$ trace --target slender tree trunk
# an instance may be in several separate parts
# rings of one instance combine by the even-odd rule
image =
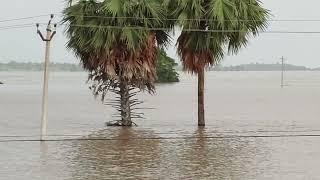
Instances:
[[[205,119],[204,102],[204,66],[198,73],[198,126],[205,126]]]
[[[120,79],[120,93],[121,113],[121,122],[122,126],[132,126],[131,111],[130,104],[130,100],[129,87],[126,81],[122,79],[121,81]]]

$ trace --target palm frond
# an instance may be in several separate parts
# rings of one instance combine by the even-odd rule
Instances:
[[[80,0],[65,9],[63,22],[67,25],[66,32],[68,39],[67,45],[68,49],[72,50],[80,60],[83,66],[90,74],[91,80],[98,81],[113,81],[119,79],[126,79],[132,86],[147,90],[151,92],[154,90],[155,72],[157,45],[165,45],[171,41],[167,31],[151,31],[151,30],[127,28],[133,26],[152,28],[158,28],[164,25],[167,17],[167,10],[162,6],[162,2],[157,0],[106,0],[102,1],[88,0]],[[118,29],[104,28],[107,26],[113,26],[124,27]],[[170,27],[174,25],[169,23],[165,26]]]
[[[259,30],[264,30],[267,26],[267,20],[269,15],[269,11],[263,8],[259,0],[177,0],[178,4],[178,8],[174,11],[174,15],[178,18],[178,22],[182,29],[182,33],[179,38],[177,43],[178,49],[178,53],[186,70],[195,73],[207,66],[217,65],[223,58],[227,51],[229,53],[237,53],[240,49],[248,44],[249,37],[258,35]],[[188,31],[189,28],[204,30],[200,32],[194,32]],[[215,30],[213,31],[205,31],[207,30]]]

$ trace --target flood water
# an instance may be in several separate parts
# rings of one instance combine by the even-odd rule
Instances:
[[[58,180],[135,179],[217,179],[238,180],[269,179],[280,180],[320,179],[320,137],[316,137],[320,132],[319,108],[320,102],[320,72],[288,72],[285,76],[287,87],[280,89],[280,72],[210,72],[206,74],[206,129],[197,129],[197,94],[196,79],[189,75],[181,74],[181,83],[158,85],[156,95],[140,94],[139,98],[145,101],[144,107],[153,109],[144,110],[146,119],[136,121],[138,127],[124,128],[105,127],[105,122],[112,120],[113,109],[103,105],[99,99],[94,99],[86,83],[86,73],[51,73],[49,85],[49,98],[48,139],[53,141],[44,142],[32,141],[39,139],[41,108],[41,90],[42,74],[38,72],[0,72],[0,80],[6,84],[0,86],[0,180]]]

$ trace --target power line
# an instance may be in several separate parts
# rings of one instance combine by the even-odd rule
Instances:
[[[0,31],[10,30],[15,29],[21,29],[35,27],[33,26],[20,26],[18,27],[4,28],[0,28]]]
[[[6,28],[0,28],[0,31],[5,30],[18,29],[30,28],[34,26],[32,25],[28,25],[30,26],[21,26]]]
[[[159,18],[138,17],[129,16],[125,17],[116,17],[98,16],[94,16],[78,14],[74,14],[76,15],[68,15],[66,16],[73,17],[83,17],[94,18],[113,19],[127,19],[152,20],[158,20]],[[270,20],[265,20],[268,22],[320,22],[320,19],[268,19]],[[201,19],[191,18],[182,19],[174,18],[165,18],[161,20],[174,21],[206,21],[217,22],[220,20],[209,19],[205,19],[199,18]],[[261,20],[249,20],[241,19],[239,20],[225,20],[223,21],[230,22],[261,22]],[[64,16],[64,14],[59,13],[55,14],[59,16]]]
[[[123,29],[140,30],[144,30],[155,31],[159,30],[168,31],[173,30],[169,28],[151,28],[139,26],[112,26],[92,25],[60,25],[57,27],[67,26],[76,27],[91,28],[95,28],[114,29]],[[320,34],[320,31],[258,31],[257,33],[261,33],[278,34]],[[189,28],[191,29],[183,29],[183,31],[194,32],[213,32],[222,33],[243,32],[247,32],[249,31],[237,30],[209,30],[197,29],[193,29]],[[4,30],[15,29],[31,27],[35,24],[32,23],[28,23],[30,24],[20,24],[8,26],[0,26],[0,30]],[[256,32],[251,31],[253,32],[251,33],[256,33]],[[45,23],[40,23],[43,24]]]
[[[151,28],[139,26],[110,26],[92,25],[81,25],[77,24],[75,25],[60,25],[60,27],[63,26],[79,27],[88,28],[97,28],[116,29],[124,29],[143,30],[147,30],[154,31],[161,30],[166,31],[173,30],[170,28]],[[280,34],[320,34],[320,31],[278,31],[280,30],[274,31],[269,31],[271,30],[267,31],[256,31],[258,32],[250,31],[253,33],[261,33]],[[185,28],[181,30],[183,31],[196,32],[212,32],[223,33],[242,32],[247,32],[249,31],[237,30],[213,30],[195,29],[191,29]]]
[[[320,132],[320,130],[315,129],[313,130],[298,130],[294,131],[286,130],[275,130],[273,131],[263,130],[239,131],[225,131],[213,132],[213,134],[240,134],[257,133],[285,133],[284,136],[286,136],[290,135],[289,133],[293,134],[294,133],[306,133],[303,135],[307,134]],[[49,134],[45,136],[48,137],[83,137],[86,135],[80,134]],[[39,137],[39,135],[0,135],[0,138],[26,138],[35,137]],[[319,136],[317,134],[313,134],[311,135],[315,135]],[[243,136],[245,135],[241,135],[239,136]],[[97,138],[92,138],[95,139]],[[166,134],[165,132],[164,134]],[[220,135],[219,137],[221,137]],[[319,135],[320,137],[320,134]]]
[[[0,28],[12,27],[19,26],[30,25],[35,26],[36,24],[43,25],[47,25],[47,23],[24,23],[22,24],[14,24],[10,25],[0,26]]]
[[[320,22],[320,19],[270,19],[266,21],[269,22]],[[48,14],[44,14],[40,15],[15,18],[0,20],[0,23],[7,22],[24,20],[29,19],[33,19],[50,15],[49,12]],[[161,20],[172,21],[209,21],[214,22],[219,20],[217,20],[204,19],[188,18],[184,19],[172,18],[165,18]],[[111,19],[115,19],[114,17],[98,16],[92,16],[79,14],[75,14],[73,15],[69,15],[67,16],[74,17],[79,17],[98,18]],[[142,19],[149,20],[158,20],[158,18],[138,17],[129,16],[127,17],[116,17],[116,19],[137,19],[144,20]],[[225,20],[223,21],[229,22],[233,22],[237,21],[244,22],[262,22],[258,20],[249,20],[241,19],[239,20]],[[60,13],[55,13],[55,15],[60,16],[64,16],[64,14]]]
[[[42,15],[32,16],[26,17],[14,18],[10,19],[0,20],[0,23],[6,22],[17,21],[29,19],[32,19],[42,17],[50,15],[48,14],[44,14],[46,15]]]
[[[8,27],[8,29],[12,28],[16,28],[28,26],[34,26],[34,24],[32,23],[28,23],[24,24],[19,24],[4,26],[0,26],[0,29],[7,29]]]
[[[99,28],[116,29],[127,29],[148,30],[159,30],[168,31],[172,30],[171,28],[167,28],[163,27],[159,28],[151,28],[139,26],[114,26],[92,25],[87,25],[78,24],[74,25],[70,25],[72,27],[95,28]],[[256,33],[261,33],[282,34],[320,34],[320,31],[282,31],[276,30],[278,31],[273,31],[267,30],[269,31],[259,31]],[[222,32],[220,33],[227,32],[225,33],[232,32],[247,32],[249,31],[237,30],[209,30],[190,28],[186,28],[182,30],[184,31],[195,32]],[[0,26],[0,30],[4,30],[15,29],[31,27],[34,24],[30,23],[28,24],[22,24],[6,26]],[[46,16],[48,15],[39,15],[37,16],[24,17],[20,18],[4,20],[0,21],[1,22],[15,21],[20,20],[29,19]],[[306,19],[303,19],[299,20],[268,20],[271,21],[278,21],[285,22],[283,21],[308,22],[320,22],[320,20],[315,19],[311,20]],[[140,19],[157,19],[155,18],[151,18],[129,17],[116,17],[119,19],[123,18]],[[82,17],[93,17],[106,18],[110,19],[114,17],[96,16],[81,16]],[[200,19],[183,19],[186,20],[202,20]],[[242,21],[255,21],[253,20],[239,20]],[[168,20],[180,20],[178,19],[165,19]],[[81,15],[74,15],[74,17],[81,17],[79,16]],[[62,24],[59,26],[68,26],[68,25]],[[201,19],[204,20],[206,19]],[[46,23],[41,23],[44,24]]]
[[[18,24],[6,26],[0,26],[0,31],[3,30],[17,29],[21,29],[30,27],[34,27],[36,25],[33,23],[29,23],[25,24]],[[44,23],[41,23],[42,26]]]
[[[220,136],[206,136],[200,137],[196,136],[184,137],[150,137],[130,138],[72,138],[52,139],[48,139],[44,141],[48,142],[52,142],[71,141],[109,141],[140,140],[180,140],[201,139],[228,139],[249,138],[287,138],[312,137],[320,137],[320,134],[300,134],[296,135],[292,134],[287,134],[285,135],[240,135]],[[15,142],[41,142],[41,140],[37,139],[2,139],[4,140],[0,140],[0,143]]]
[[[133,30],[134,29],[139,30],[143,30],[158,31],[156,30],[168,31],[172,30],[171,28],[167,28],[163,27],[159,28],[151,28],[139,26],[112,26],[92,25],[82,25],[78,24],[74,25],[67,25],[63,24],[58,26],[58,27],[67,26],[75,27],[92,28],[97,28],[116,29],[129,29]],[[257,33],[276,34],[320,34],[320,31],[283,31],[277,30],[273,31],[270,30],[266,31],[256,31],[258,32],[250,31],[253,33]],[[222,33],[243,32],[247,32],[249,31],[237,30],[210,30],[185,28],[183,31],[194,32],[211,32]],[[31,23],[28,23],[30,24],[22,24],[7,26],[0,26],[0,30],[18,29],[31,27],[35,24]]]

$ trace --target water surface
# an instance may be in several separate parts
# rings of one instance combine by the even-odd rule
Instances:
[[[320,134],[319,108],[320,102],[320,72],[287,72],[286,77],[287,88],[280,89],[280,74],[276,72],[208,72],[206,78],[206,112],[207,128],[198,129],[196,120],[197,84],[195,78],[185,74],[181,75],[181,82],[176,84],[159,85],[155,96],[142,94],[138,97],[145,101],[144,107],[155,109],[145,111],[146,120],[137,120],[138,127],[130,128],[108,128],[103,125],[112,119],[113,110],[93,98],[85,82],[87,76],[83,73],[52,73],[49,86],[49,108],[48,139],[54,140],[71,139],[66,141],[34,142],[22,142],[14,140],[34,140],[39,138],[41,107],[41,88],[42,74],[37,72],[0,72],[0,80],[6,84],[0,86],[0,179],[11,179],[15,180],[30,179],[38,180],[73,179],[238,179],[248,180],[253,179],[320,179],[318,168],[320,157],[320,137],[297,137],[301,135],[313,135]],[[80,138],[97,139],[95,140],[75,140]]]

